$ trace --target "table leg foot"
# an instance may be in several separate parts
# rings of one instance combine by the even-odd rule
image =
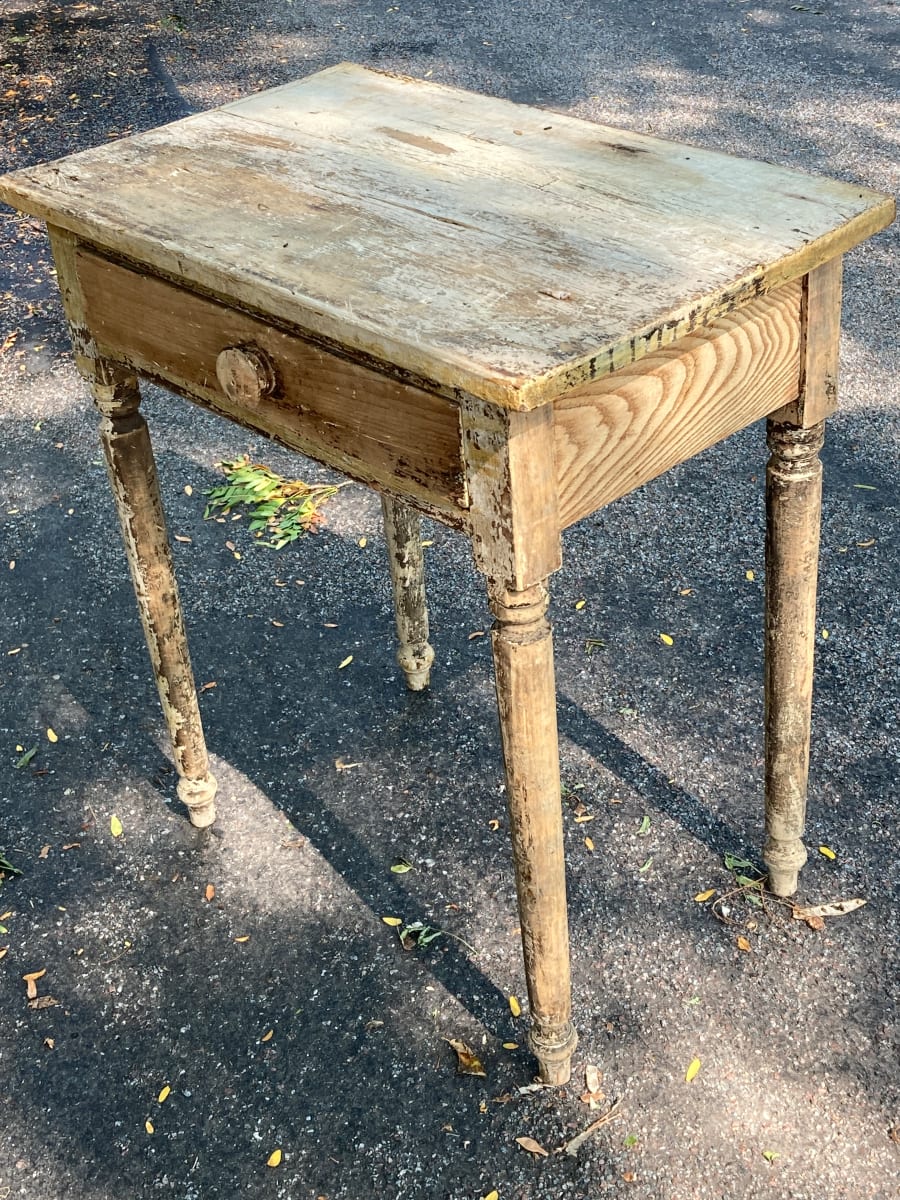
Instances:
[[[213,824],[216,818],[216,809],[214,801],[217,791],[217,782],[209,772],[200,779],[179,778],[177,789],[178,797],[187,808],[190,821],[196,828],[205,828]]]
[[[822,466],[818,456],[823,443],[824,422],[805,427],[769,419],[768,440],[771,455],[767,468],[766,608],[765,617],[765,678],[766,840],[763,857],[769,869],[769,889],[780,897],[796,892],[799,871],[808,858],[802,839],[805,825],[815,633],[817,571],[821,502]]]
[[[541,584],[516,592],[490,585],[490,603],[496,619],[492,634],[498,705],[506,769],[509,813],[526,978],[532,1023],[528,1041],[537,1058],[542,1080],[560,1085],[569,1078],[576,1037],[571,1021],[570,971],[552,635],[545,613],[549,597]]]
[[[572,1023],[568,1023],[554,1030],[542,1030],[535,1027],[530,1030],[528,1036],[528,1045],[537,1060],[540,1080],[548,1085],[561,1086],[567,1083],[571,1076],[571,1060],[578,1041],[577,1034]]]
[[[209,765],[176,580],[147,424],[139,411],[140,395],[135,375],[116,365],[97,358],[86,366],[95,401],[102,415],[100,432],[137,602],[179,778],[178,793],[188,808],[192,822],[201,828],[215,820],[215,781],[209,773]]]
[[[407,506],[387,496],[382,496],[382,504],[385,533],[393,592],[398,643],[397,658],[410,690],[419,691],[428,687],[434,651],[428,640],[429,630],[425,588],[424,557],[421,542],[420,520],[418,514]]]

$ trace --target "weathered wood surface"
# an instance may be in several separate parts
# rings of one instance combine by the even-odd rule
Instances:
[[[516,591],[541,583],[561,566],[561,546],[553,438],[553,409],[549,406],[527,413],[511,411],[468,396],[462,402],[464,453],[470,509],[468,525],[475,563],[488,579]]]
[[[766,475],[767,521],[765,619],[765,815],[767,836],[763,856],[769,870],[769,887],[776,895],[787,896],[796,892],[799,871],[808,858],[802,839],[805,825],[815,638],[816,597],[823,466],[819,458],[824,436],[824,422],[806,429],[772,420],[768,421],[768,442],[771,452]]]
[[[527,1040],[539,1063],[541,1079],[550,1084],[564,1084],[569,1079],[571,1058],[578,1039],[571,1021],[570,977],[565,872],[552,637],[546,614],[548,595],[542,584],[512,592],[489,581],[489,600],[496,619],[492,634],[498,705],[506,770],[509,815],[527,985],[532,1023]]]
[[[394,601],[395,618],[398,640],[397,658],[411,691],[419,691],[428,686],[435,651],[429,642],[429,626],[425,584],[424,553],[421,541],[421,524],[418,514],[405,505],[387,496],[382,496],[382,506],[386,544]]]
[[[771,416],[774,420],[809,427],[822,421],[835,411],[838,401],[838,383],[842,289],[842,260],[839,256],[814,269],[802,280],[800,370],[800,385],[798,398]]]
[[[894,201],[860,187],[589,123],[571,117],[344,64],[258,96],[53,163],[16,172],[0,182],[0,198],[170,275],[235,300],[384,364],[509,407],[528,410],[671,341],[763,292],[806,273],[891,222]]]
[[[441,510],[465,508],[467,500],[462,458],[459,406],[446,399],[392,379],[322,349],[250,315],[110,261],[87,249],[75,252],[75,267],[84,297],[81,319],[86,328],[74,336],[83,343],[93,339],[99,353],[118,359],[196,399],[213,410],[274,437],[365,482],[390,485]],[[258,373],[270,375],[264,386]]]
[[[797,280],[682,338],[677,344],[654,351],[636,364],[625,366],[612,375],[574,389],[553,405],[560,518],[565,527],[796,398],[800,387],[801,285]]]

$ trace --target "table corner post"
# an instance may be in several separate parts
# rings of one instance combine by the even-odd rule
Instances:
[[[838,256],[814,268],[803,278],[798,399],[768,416],[767,441],[771,453],[766,472],[765,704],[765,776],[766,839],[763,856],[769,871],[769,888],[775,895],[790,896],[797,890],[800,869],[808,859],[802,838],[805,828],[810,747],[823,463],[819,457],[824,441],[825,419],[836,410],[843,264]]]
[[[79,372],[88,384],[100,416],[100,436],[137,603],[179,777],[176,791],[196,828],[210,826],[215,819],[216,781],[210,770],[182,612],[149,431],[140,409],[141,397],[136,373],[99,352],[90,330],[86,304],[77,273],[77,239],[65,230],[50,228],[50,240]]]
[[[577,1037],[571,1018],[571,986],[552,630],[546,615],[549,599],[545,581],[562,564],[551,405],[528,413],[507,410],[469,398],[463,410],[467,475],[471,507],[471,533],[476,564],[485,578],[493,616],[492,643],[498,709],[506,774],[508,808],[526,977],[532,1026],[527,1037],[544,1082],[558,1086],[568,1081]]]

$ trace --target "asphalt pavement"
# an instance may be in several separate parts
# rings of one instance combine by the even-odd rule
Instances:
[[[437,525],[425,526],[435,666],[428,694],[407,694],[396,664],[378,498],[352,484],[329,502],[323,531],[281,552],[258,547],[240,522],[203,521],[203,493],[222,479],[216,464],[244,453],[293,478],[335,480],[330,472],[149,387],[146,402],[174,544],[207,737],[220,785],[219,822],[195,832],[182,811],[85,392],[72,366],[41,223],[5,210],[0,217],[0,852],[19,872],[0,881],[0,1200],[289,1198],[293,1200],[555,1200],[607,1196],[651,1200],[879,1200],[900,1196],[900,908],[897,879],[900,638],[897,631],[900,408],[896,225],[846,257],[840,412],[828,424],[824,510],[805,904],[864,898],[866,905],[815,930],[780,905],[694,899],[736,886],[727,854],[758,864],[762,835],[761,659],[764,431],[754,426],[568,531],[553,594],[576,1020],[581,1038],[570,1087],[530,1090],[534,1068],[510,1000],[524,990],[483,591],[464,540]],[[893,191],[899,186],[896,3],[671,1],[585,3],[287,0],[64,3],[6,0],[0,6],[4,164],[9,169],[107,141],[349,59]],[[429,946],[404,951],[385,914],[443,931]],[[464,1039],[483,1061],[486,1077],[460,1075],[448,1039]],[[555,1152],[617,1103],[616,1112],[573,1155]],[[582,1097],[586,1064],[602,1073],[594,1108]],[[33,1006],[22,977],[43,971]]]

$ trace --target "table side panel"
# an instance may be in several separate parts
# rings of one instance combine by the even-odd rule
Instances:
[[[459,513],[467,506],[459,408],[450,400],[377,373],[240,310],[117,263],[83,246],[75,255],[76,271],[85,299],[84,316],[98,353],[126,364],[211,409],[359,479],[423,502],[425,507]],[[217,379],[216,360],[221,350],[234,345],[258,347],[274,365],[277,384],[273,394],[248,403],[229,399]]]
[[[798,280],[764,296],[605,378],[577,388],[555,403],[555,442],[561,525],[565,527],[629,492],[735,432],[797,398],[800,384],[801,284]]]

